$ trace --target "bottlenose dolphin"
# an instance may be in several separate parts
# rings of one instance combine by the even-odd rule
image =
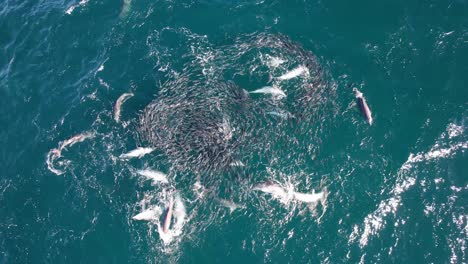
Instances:
[[[174,203],[173,198],[171,197],[167,211],[166,215],[164,219],[163,226],[163,231],[164,233],[168,233],[172,218],[173,211],[173,207]]]
[[[279,199],[283,202],[285,203],[289,200],[290,196],[290,193],[278,183],[272,181],[268,181],[266,182],[260,183],[253,186],[252,190],[257,191],[259,191],[270,194],[275,198]]]
[[[156,183],[157,182],[168,183],[167,175],[165,173],[158,171],[147,169],[143,170],[139,170],[136,172],[140,175],[152,180]]]
[[[237,209],[240,208],[244,208],[244,206],[242,205],[237,204],[232,201],[224,199],[219,199],[217,200],[221,203],[220,204],[229,209],[230,213],[231,213]]]
[[[270,94],[276,96],[282,97],[286,97],[286,95],[279,87],[275,86],[266,86],[261,88],[250,92],[251,93],[255,93]]]
[[[85,132],[74,136],[73,137],[62,142],[59,149],[62,150],[69,146],[72,146],[77,143],[82,142],[87,139],[93,138],[95,134],[92,132]]]
[[[314,193],[303,193],[294,191],[292,184],[289,189],[286,189],[278,183],[271,181],[266,182],[257,184],[251,190],[256,190],[271,194],[274,198],[278,198],[285,202],[289,201],[291,199],[302,202],[307,203],[311,203],[311,204],[319,202],[324,200],[326,195],[325,191],[317,193],[313,192]]]
[[[357,88],[353,88],[353,90],[355,93],[358,100],[358,105],[362,114],[365,116],[369,124],[372,125],[373,121],[372,116],[372,114],[369,107],[368,106],[366,100],[363,96],[363,95]]]
[[[79,134],[61,142],[60,143],[58,147],[58,148],[51,149],[47,155],[46,163],[49,170],[57,175],[60,175],[64,173],[64,171],[55,168],[54,165],[54,161],[59,158],[61,157],[61,152],[68,147],[70,147],[77,143],[85,141],[87,139],[93,138],[95,136],[94,132],[86,132]]]
[[[294,69],[290,71],[289,71],[282,75],[277,78],[277,79],[282,80],[286,80],[294,78],[299,76],[303,74],[309,74],[309,71],[307,67],[301,65]]]
[[[120,120],[121,105],[127,100],[135,94],[132,93],[124,93],[118,98],[114,106],[114,119],[118,124]]]
[[[119,158],[124,159],[128,159],[138,157],[138,158],[150,153],[155,150],[152,148],[148,148],[140,147],[138,148],[133,150],[127,153],[123,154],[120,155]]]

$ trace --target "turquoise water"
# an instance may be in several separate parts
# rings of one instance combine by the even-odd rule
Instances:
[[[226,1],[82,1],[4,0],[0,6],[0,157],[2,172],[0,179],[0,263],[414,263],[466,263],[468,259],[468,168],[467,164],[468,72],[468,1],[461,1]],[[352,88],[358,88],[364,95],[375,119],[371,127],[360,113]],[[254,189],[258,182],[275,181],[288,193],[283,199]],[[169,239],[160,231],[170,199],[176,200]],[[165,173],[168,183],[151,181],[137,173],[147,168]],[[322,193],[322,198],[314,204],[299,201],[292,192]],[[151,153],[138,158],[124,159],[119,156],[139,147],[153,148]],[[286,96],[247,93],[266,86],[278,86]],[[308,71],[286,81],[278,77],[300,66]],[[134,94],[122,103],[117,123],[114,106],[122,93]],[[154,214],[149,221],[139,221],[132,218],[150,208]]]

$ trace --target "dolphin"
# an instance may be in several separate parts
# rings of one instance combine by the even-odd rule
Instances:
[[[118,123],[120,122],[120,118],[121,106],[124,102],[134,95],[133,93],[124,93],[118,98],[114,106],[114,120]]]
[[[73,137],[62,142],[62,143],[59,148],[60,150],[60,151],[64,149],[69,146],[72,146],[77,143],[82,142],[87,139],[93,138],[96,135],[92,132],[85,132],[74,136]]]
[[[167,211],[166,215],[164,219],[163,226],[163,231],[164,233],[168,233],[172,218],[173,211],[173,207],[174,203],[173,198],[171,197]]]
[[[165,173],[158,171],[147,169],[143,170],[139,170],[136,172],[140,175],[152,180],[155,182],[168,183],[167,175]]]
[[[72,137],[59,143],[59,144],[58,148],[54,148],[49,151],[47,155],[46,162],[47,166],[49,170],[57,175],[60,175],[64,173],[64,171],[59,169],[56,169],[54,165],[55,160],[61,158],[62,152],[62,151],[68,147],[70,147],[77,143],[82,142],[95,136],[94,132],[85,132],[80,134],[79,134]]]
[[[277,78],[277,79],[282,80],[287,80],[298,77],[299,76],[303,74],[309,74],[309,71],[307,67],[301,65],[294,69],[290,71],[289,71],[282,75],[278,77]]]
[[[270,94],[276,96],[282,97],[286,97],[286,95],[283,90],[282,91],[279,87],[273,86],[266,86],[261,88],[250,92],[251,93],[255,93]]]
[[[358,100],[358,105],[362,114],[365,116],[370,126],[373,122],[371,110],[367,104],[366,99],[364,98],[362,93],[356,88],[352,89],[355,93]]]
[[[259,191],[273,195],[272,196],[272,197],[277,198],[283,201],[287,201],[289,197],[289,192],[278,183],[271,181],[265,181],[267,182],[260,183],[253,186],[252,190],[257,191]]]
[[[234,202],[229,200],[223,199],[218,199],[219,203],[225,207],[229,209],[230,213],[231,213],[237,209],[240,208],[244,208],[244,206],[242,205],[237,204]]]
[[[127,153],[123,154],[120,155],[119,158],[124,159],[128,159],[137,157],[138,158],[139,158],[154,151],[154,149],[152,148],[148,148],[140,147],[138,148],[133,150]]]

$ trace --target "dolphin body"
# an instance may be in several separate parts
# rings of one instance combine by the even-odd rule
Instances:
[[[164,233],[168,233],[170,226],[172,218],[173,210],[173,208],[174,202],[172,197],[171,200],[170,200],[166,215],[164,219],[163,226],[163,231]]]
[[[159,182],[164,183],[168,183],[167,175],[164,173],[159,171],[147,169],[143,170],[139,170],[136,172],[140,175],[152,180],[154,183]]]
[[[230,213],[231,213],[237,209],[244,208],[244,206],[242,205],[237,204],[234,202],[229,200],[223,199],[218,199],[219,203],[225,207],[229,209]]]
[[[282,75],[278,77],[277,78],[277,79],[282,80],[287,80],[295,78],[303,74],[308,74],[309,72],[308,68],[304,66],[301,65],[294,69],[290,71],[289,71]]]
[[[294,200],[306,203],[316,203],[325,199],[325,192],[314,193],[306,193],[296,192],[293,190],[288,191],[278,183],[272,181],[268,181],[263,183],[258,184],[253,187],[252,190],[260,191],[271,194],[274,198],[278,198],[286,202],[290,198],[294,199]]]
[[[271,95],[282,97],[286,97],[286,95],[283,90],[282,91],[279,87],[273,86],[266,86],[261,88],[250,92],[251,93],[272,94]]]
[[[146,148],[140,147],[138,148],[133,150],[127,153],[121,155],[118,157],[122,159],[139,158],[154,151],[154,149],[152,148]]]
[[[366,100],[363,96],[362,92],[361,92],[356,88],[354,88],[353,91],[355,92],[357,100],[358,100],[358,105],[362,114],[364,115],[370,125],[372,125],[373,121],[371,110],[367,104]]]
[[[114,119],[118,124],[120,121],[120,119],[121,107],[124,102],[130,98],[134,96],[134,94],[132,93],[124,93],[118,98],[114,106]]]
[[[279,199],[282,201],[286,203],[289,199],[289,192],[278,183],[272,181],[268,181],[266,182],[260,183],[255,185],[252,189],[252,190],[257,191],[259,191],[270,194],[275,198]]]
[[[172,198],[171,196],[169,203],[166,214],[163,221],[162,226],[157,222],[158,230],[161,239],[165,244],[169,244],[174,238],[182,234],[183,227],[185,223],[185,219],[187,214],[185,206],[181,197],[177,192]],[[172,218],[174,218],[173,224],[172,222]],[[170,227],[172,223],[172,228]]]

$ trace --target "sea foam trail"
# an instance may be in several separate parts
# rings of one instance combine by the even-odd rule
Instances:
[[[76,7],[81,6],[87,5],[86,4],[90,1],[88,0],[81,0],[80,2],[69,7],[65,12],[66,14],[71,15],[73,11],[74,11]]]
[[[364,227],[360,235],[359,244],[361,248],[365,247],[372,236],[377,235],[380,230],[384,228],[386,224],[386,218],[391,215],[395,215],[402,202],[402,195],[416,183],[416,177],[409,175],[414,164],[452,157],[456,152],[468,150],[468,142],[460,142],[455,144],[451,144],[447,147],[441,147],[441,141],[447,133],[449,139],[460,135],[464,132],[457,129],[457,133],[453,133],[453,126],[452,124],[448,126],[446,133],[441,134],[439,139],[427,153],[421,152],[414,154],[410,154],[406,162],[401,167],[397,173],[397,178],[394,186],[390,193],[391,197],[385,200],[381,201],[376,210],[365,217],[363,223]],[[358,225],[355,225],[348,241],[353,242],[359,237],[360,229]]]
[[[153,207],[148,209],[147,209],[136,215],[132,217],[133,220],[144,221],[153,221],[159,218],[162,213],[162,211],[160,207]]]
[[[56,159],[60,158],[62,156],[62,152],[63,150],[76,144],[77,143],[85,141],[85,140],[93,138],[96,135],[92,132],[85,132],[80,134],[79,134],[72,137],[59,143],[59,144],[58,148],[51,149],[48,153],[47,155],[46,162],[48,169],[52,172],[57,175],[60,175],[64,173],[64,171],[56,168],[55,167],[54,163]]]

